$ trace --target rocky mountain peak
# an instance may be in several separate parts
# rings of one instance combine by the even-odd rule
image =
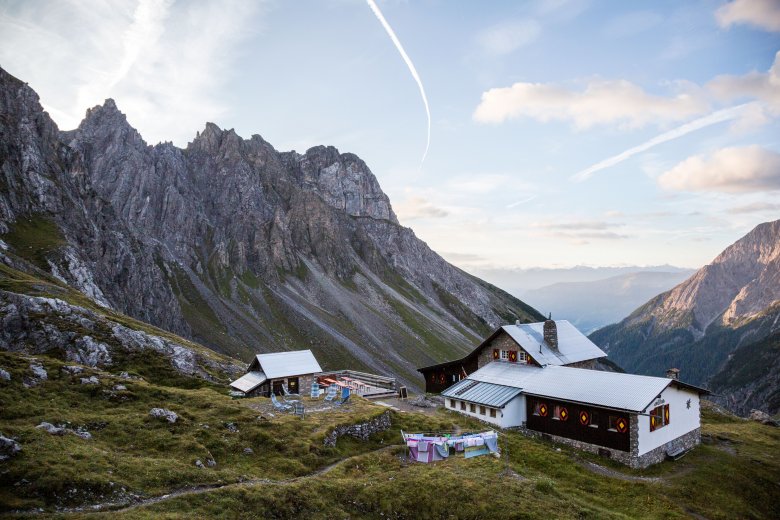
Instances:
[[[73,146],[86,143],[92,144],[101,150],[123,146],[129,146],[135,149],[147,148],[147,144],[135,128],[131,126],[125,114],[118,109],[116,102],[111,98],[107,98],[102,105],[97,105],[87,110],[85,117],[76,130],[61,133],[67,142]]]

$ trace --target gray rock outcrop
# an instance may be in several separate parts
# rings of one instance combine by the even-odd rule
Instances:
[[[0,461],[7,460],[12,457],[19,453],[22,449],[20,444],[16,440],[3,436],[5,435],[0,434]]]
[[[0,369],[0,380],[9,381],[11,380],[11,374],[7,371],[4,369]]]
[[[175,423],[178,419],[178,415],[174,412],[170,410],[162,408],[154,408],[150,410],[149,415],[155,418],[159,418],[167,420],[170,423]]]
[[[59,427],[47,422],[42,422],[36,426],[37,429],[41,429],[52,435],[63,436],[67,431],[65,428]]]

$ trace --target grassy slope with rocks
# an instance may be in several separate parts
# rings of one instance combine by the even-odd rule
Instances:
[[[74,514],[84,516],[91,505],[116,503],[119,510],[88,515],[136,518],[248,517],[291,518],[374,518],[381,515],[391,518],[685,518],[694,513],[709,518],[777,518],[780,499],[779,429],[704,410],[703,445],[678,462],[667,462],[639,472],[577,451],[510,432],[503,436],[502,445],[508,447],[510,474],[504,477],[505,461],[489,457],[468,460],[457,458],[427,466],[404,461],[399,431],[482,430],[481,424],[450,411],[439,410],[433,415],[392,412],[392,428],[363,442],[343,436],[334,449],[323,446],[324,436],[337,425],[359,423],[385,412],[387,408],[359,399],[347,409],[309,414],[306,418],[257,412],[255,406],[267,407],[267,398],[231,400],[224,387],[197,378],[195,385],[163,363],[135,359],[106,371],[86,367],[77,377],[62,371],[63,361],[42,355],[34,357],[48,370],[49,379],[30,389],[21,384],[30,374],[30,355],[0,352],[0,366],[11,372],[11,381],[0,381],[0,433],[21,443],[22,452],[0,464],[0,511],[12,517],[39,516],[31,510],[42,506],[46,515],[60,508],[86,508]],[[34,427],[43,421],[89,431],[93,439],[85,440],[71,433],[57,437]],[[220,486],[124,510],[121,505],[197,486]],[[148,415],[152,407],[168,408],[180,416],[175,424]],[[97,375],[100,385],[82,385],[79,378]],[[217,466],[197,468],[194,461],[214,459]],[[143,378],[126,380],[116,375],[120,369]],[[598,474],[587,467],[590,462],[603,466]],[[238,484],[252,479],[268,479],[250,484]],[[115,384],[126,385],[126,390],[114,391]],[[337,462],[327,473],[317,474]]]

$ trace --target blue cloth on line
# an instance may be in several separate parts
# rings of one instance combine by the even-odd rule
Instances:
[[[448,445],[444,445],[434,444],[435,448],[438,455],[446,459],[449,455],[449,447]]]
[[[485,439],[485,445],[490,451],[491,452],[497,452],[498,450],[498,442],[497,437],[488,437],[486,438]]]

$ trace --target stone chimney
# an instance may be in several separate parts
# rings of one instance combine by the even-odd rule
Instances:
[[[551,313],[548,318],[544,323],[543,335],[545,343],[547,343],[552,349],[557,350],[558,348],[558,344],[557,327],[555,321],[551,319]]]
[[[676,368],[669,368],[666,373],[666,377],[670,379],[679,380],[679,376],[680,370]]]

